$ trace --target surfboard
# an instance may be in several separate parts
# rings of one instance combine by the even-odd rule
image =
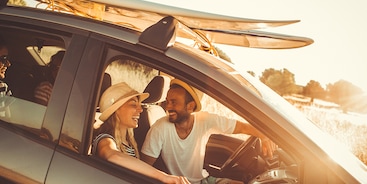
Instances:
[[[208,13],[197,11],[176,7],[169,6],[161,4],[151,2],[136,0],[91,0],[98,3],[99,3],[117,7],[122,8],[126,11],[127,10],[133,12],[137,15],[141,15],[138,17],[144,19],[149,19],[152,14],[158,15],[159,19],[154,22],[156,22],[162,18],[169,15],[174,17],[187,26],[191,28],[202,29],[210,29],[233,30],[245,30],[266,28],[273,27],[281,26],[291,24],[299,22],[299,20],[284,20],[280,21],[276,20],[265,20],[251,19],[236,17],[227,16],[216,14]]]
[[[304,37],[285,35],[263,32],[259,32],[253,29],[261,29],[273,27],[283,26],[300,22],[299,20],[269,20],[251,19],[221,15],[191,10],[169,6],[151,2],[134,0],[94,0],[90,1],[84,0],[54,0],[48,3],[48,9],[67,12],[116,24],[126,26],[132,29],[142,32],[166,16],[172,16],[189,28],[198,32],[202,32],[201,36],[206,36],[210,42],[220,44],[240,46],[245,47],[271,49],[283,49],[303,47],[313,43],[312,39]],[[37,0],[42,3],[46,1]]]
[[[206,36],[211,42],[229,45],[246,47],[253,48],[279,49],[286,49],[303,47],[312,44],[313,40],[306,37],[294,36],[287,35],[254,30],[244,31],[219,30],[204,30],[200,29]]]

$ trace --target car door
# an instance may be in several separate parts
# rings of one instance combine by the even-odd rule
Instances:
[[[109,36],[102,36],[106,30],[113,31],[116,37],[123,37],[135,34],[119,27],[104,24],[89,20],[77,18],[63,14],[38,10],[6,7],[0,10],[1,28],[0,33],[4,33],[9,45],[9,50],[14,50],[12,66],[9,71],[6,82],[14,89],[14,96],[1,99],[13,115],[8,117],[0,118],[1,148],[0,175],[4,182],[27,183],[100,183],[104,182],[111,183],[157,183],[157,181],[134,172],[128,169],[119,167],[106,161],[95,159],[87,153],[91,140],[91,132],[96,112],[97,97],[102,79],[106,59],[101,59],[104,52],[105,41]],[[38,78],[38,74],[42,74],[49,61],[42,62],[43,52],[50,45],[57,46],[66,51],[53,86],[51,95],[47,106],[41,105],[34,102],[32,96],[35,86],[31,85],[25,92],[23,87],[40,81],[33,81]],[[28,53],[28,45],[24,43],[31,43],[33,54]],[[125,44],[119,41],[114,45]],[[109,38],[110,42],[117,40]],[[49,53],[46,58],[52,57]],[[103,34],[92,34],[98,32]]]
[[[74,48],[77,43],[79,48],[83,48],[85,44],[81,36],[74,35],[69,32],[59,30],[65,30],[64,26],[34,19],[31,11],[23,11],[3,8],[0,17],[1,22],[0,34],[6,42],[9,52],[10,58],[12,64],[7,71],[5,81],[13,92],[13,96],[1,96],[0,139],[0,175],[3,179],[2,182],[29,183],[44,183],[50,163],[54,155],[55,148],[59,139],[59,134],[62,122],[65,112],[66,104],[71,87],[71,85],[63,85],[63,81],[58,79],[54,84],[55,88],[61,88],[52,91],[50,100],[47,105],[42,105],[35,102],[33,98],[33,93],[36,87],[43,78],[44,70],[52,54],[61,49]],[[64,59],[60,67],[61,72],[60,77],[73,81],[73,70],[69,70],[78,64],[77,55],[70,52],[66,52]]]
[[[105,70],[111,61],[111,57],[121,56],[124,53],[119,50],[127,50],[122,47],[125,45],[131,45],[120,41],[113,46],[108,42],[113,40],[102,35],[92,33],[88,40],[76,73],[75,79],[72,83],[72,89],[68,100],[67,107],[59,142],[48,173],[46,183],[70,182],[73,183],[100,183],[104,182],[111,183],[157,183],[157,181],[125,168],[123,168],[103,160],[96,158],[91,155],[89,150],[93,131],[93,124],[96,120],[96,109],[99,97],[101,94],[102,83],[104,78]],[[118,51],[114,50],[110,48],[115,46]],[[69,48],[69,53],[71,50],[73,48]]]

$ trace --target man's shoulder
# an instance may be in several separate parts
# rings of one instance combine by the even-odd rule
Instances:
[[[166,126],[166,125],[170,123],[168,117],[169,116],[164,116],[160,118],[151,126],[151,128],[156,127]]]
[[[205,111],[200,111],[198,112],[193,113],[196,117],[196,118],[200,119],[204,118],[204,119],[213,117],[217,117],[219,115]]]

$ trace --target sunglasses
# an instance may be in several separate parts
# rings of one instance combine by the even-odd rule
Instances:
[[[6,67],[8,67],[12,64],[9,62],[9,58],[8,55],[2,55],[4,56],[0,56],[0,63],[1,63]]]

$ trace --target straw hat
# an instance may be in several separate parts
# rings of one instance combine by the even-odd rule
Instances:
[[[178,79],[172,79],[170,83],[172,86],[172,84],[176,84],[182,87],[191,95],[193,99],[196,104],[196,109],[195,107],[194,112],[197,112],[201,110],[201,104],[200,99],[201,101],[202,95],[203,95],[201,91],[197,90],[197,89],[192,87],[186,83]]]
[[[102,94],[100,102],[100,110],[101,114],[99,118],[102,122],[106,120],[119,108],[126,102],[130,99],[136,96],[139,96],[139,100],[140,102],[145,99],[149,97],[149,93],[140,93],[133,89],[128,85],[124,82],[110,86],[103,94]]]

